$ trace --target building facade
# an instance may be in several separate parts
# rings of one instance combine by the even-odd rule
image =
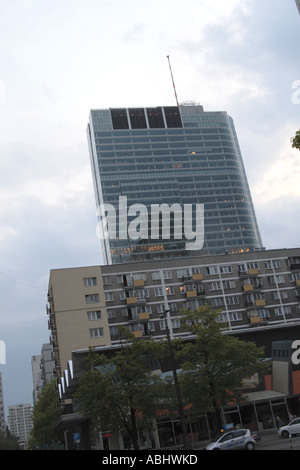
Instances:
[[[120,329],[126,326],[140,342],[152,338],[158,342],[167,338],[166,322],[167,320],[171,338],[193,338],[182,322],[182,309],[194,309],[205,304],[219,310],[221,320],[226,322],[227,328],[224,333],[233,335],[241,340],[254,342],[259,347],[264,346],[266,359],[272,366],[270,373],[260,380],[255,376],[245,381],[243,391],[245,402],[223,406],[222,411],[224,423],[231,423],[254,430],[263,430],[275,427],[275,417],[279,415],[284,423],[288,422],[289,414],[300,414],[300,365],[293,362],[293,343],[300,340],[300,248],[291,249],[263,250],[253,252],[150,261],[124,264],[51,270],[49,282],[48,303],[49,326],[56,338],[55,349],[56,353],[59,396],[62,402],[70,404],[80,378],[86,367],[84,359],[88,353],[89,345],[101,354],[109,354],[122,347],[123,338]],[[102,432],[94,434],[95,430],[90,425],[88,418],[80,415],[74,407],[61,417],[60,427],[64,430],[67,448],[73,448],[72,436],[76,433],[81,435],[80,447],[86,449],[92,445],[98,448],[126,449],[126,432],[112,433]],[[151,438],[153,448],[166,447],[183,443],[179,419],[161,416],[140,434],[142,440]],[[198,415],[186,409],[190,437],[195,446],[208,437],[213,426],[210,413]],[[168,369],[162,369],[161,364],[155,372],[165,374]]]
[[[110,339],[105,298],[102,279],[102,271],[100,266],[93,266],[91,267],[84,267],[67,269],[52,270],[50,273],[49,283],[47,312],[49,316],[48,327],[51,332],[52,358],[54,365],[55,376],[61,376],[71,357],[70,351],[92,346],[110,345]]]
[[[68,366],[73,351],[94,347],[117,347],[121,345],[120,327],[128,327],[137,338],[152,338],[159,340],[166,338],[166,321],[168,322],[171,338],[189,336],[188,332],[183,330],[181,322],[182,309],[195,309],[200,306],[206,304],[221,311],[221,319],[226,322],[228,333],[244,336],[249,332],[258,336],[263,327],[264,331],[281,331],[285,328],[300,324],[300,248],[293,249],[263,250],[254,252],[162,260],[113,265],[85,267],[52,270],[50,274],[47,312],[49,316],[49,326],[53,339],[57,373],[61,377]]]
[[[98,218],[98,226],[105,264],[164,258],[239,252],[261,248],[262,244],[233,120],[226,112],[205,112],[202,106],[189,104],[176,107],[101,109],[91,110],[87,131]],[[106,214],[107,205],[112,209]]]
[[[8,406],[8,423],[9,429],[12,435],[18,437],[20,446],[25,449],[27,445],[27,440],[29,439],[32,426],[32,413],[33,409],[31,404],[19,404],[15,405]]]
[[[5,422],[4,403],[3,387],[2,382],[2,375],[0,371],[0,432],[5,432],[6,426]]]
[[[33,384],[33,405],[35,405],[37,401],[38,396],[43,386],[42,374],[41,365],[41,356],[39,355],[33,355],[31,359],[32,374]]]

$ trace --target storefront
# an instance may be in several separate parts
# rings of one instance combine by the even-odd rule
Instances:
[[[262,391],[248,394],[245,402],[237,405],[223,407],[223,413],[224,423],[232,423],[236,426],[248,428],[253,431],[259,431],[274,428],[276,425],[276,417],[279,417],[283,424],[287,424],[290,420],[290,416],[299,416],[300,412],[300,408],[299,395],[285,396],[287,395],[272,391]]]

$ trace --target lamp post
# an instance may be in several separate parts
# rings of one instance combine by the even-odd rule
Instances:
[[[169,348],[171,363],[172,370],[175,388],[177,400],[179,415],[182,427],[184,449],[188,450],[192,449],[188,433],[187,425],[184,413],[180,387],[179,384],[176,368],[173,350],[171,342],[169,326],[168,325],[167,313],[171,312],[167,309],[160,317],[165,319],[166,328],[168,344]]]

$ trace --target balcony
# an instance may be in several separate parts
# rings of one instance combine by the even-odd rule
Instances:
[[[194,281],[202,281],[203,279],[203,275],[199,273],[196,273],[192,275],[193,282]]]
[[[145,283],[146,282],[142,279],[138,280],[134,280],[133,282],[133,286],[136,287],[144,287]]]
[[[138,299],[137,299],[136,295],[135,297],[127,297],[126,300],[127,305],[133,305],[137,304]]]
[[[141,321],[148,321],[150,317],[149,313],[147,312],[142,312],[138,314],[138,320]]]
[[[266,305],[266,301],[262,299],[257,300],[255,301],[255,305],[258,307],[261,307]]]
[[[185,296],[188,298],[193,298],[197,297],[197,291],[195,290],[190,290],[185,292]]]
[[[251,284],[244,284],[242,287],[243,291],[246,292],[252,291],[254,290],[254,286]]]
[[[249,268],[248,270],[248,274],[251,275],[258,275],[259,273],[258,269],[256,268]]]
[[[135,338],[141,338],[143,336],[143,332],[140,330],[136,330],[138,331],[134,331],[132,332]]]
[[[250,319],[249,318],[251,324],[253,324],[262,323],[263,321],[261,317],[257,316],[251,316]]]

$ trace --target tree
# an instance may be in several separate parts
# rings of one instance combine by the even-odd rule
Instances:
[[[292,147],[300,150],[300,128],[296,133],[294,137],[291,139],[292,145]]]
[[[58,393],[55,387],[55,379],[43,387],[38,396],[38,398],[33,410],[33,426],[29,441],[29,446],[33,449],[42,448],[46,447],[51,448],[55,440],[63,440],[63,435],[54,429],[61,414],[61,411],[57,403],[58,398],[57,393]]]
[[[0,450],[20,450],[21,448],[17,437],[12,435],[8,429],[8,427],[4,433],[0,432]]]
[[[267,367],[264,356],[264,348],[257,348],[254,343],[246,343],[227,333],[224,328],[225,324],[218,321],[220,313],[207,306],[203,306],[194,311],[186,310],[182,312],[188,328],[195,334],[195,341],[185,344],[178,354],[181,361],[182,372],[179,376],[183,395],[187,403],[192,403],[195,408],[199,410],[216,413],[218,409],[229,402],[241,400],[241,389],[243,380],[252,376],[256,373],[266,373]]]
[[[134,449],[139,449],[138,430],[142,428],[145,418],[153,417],[158,404],[164,404],[161,398],[168,394],[163,381],[156,375],[152,373],[152,363],[159,351],[159,345],[149,340],[137,340],[131,336],[112,357],[97,354],[94,350],[90,349],[87,361],[88,369],[80,380],[76,397],[82,412],[103,429],[117,430],[121,427],[125,429],[131,440]]]

